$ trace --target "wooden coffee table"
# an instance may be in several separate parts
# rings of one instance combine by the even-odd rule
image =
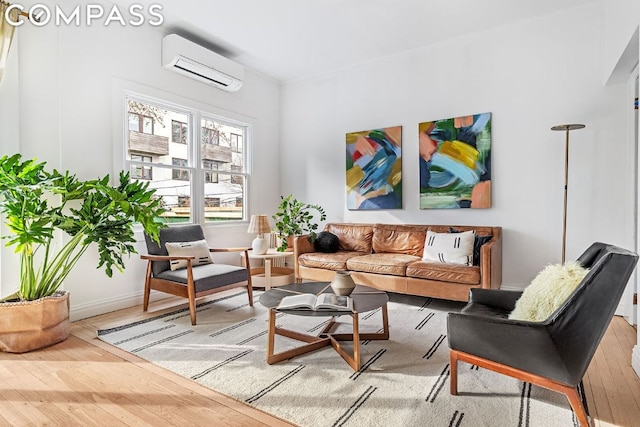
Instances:
[[[337,311],[314,311],[309,309],[281,310],[275,309],[283,297],[294,294],[309,293],[316,295],[324,293],[333,293],[329,282],[308,282],[304,283],[287,285],[265,291],[259,298],[259,302],[269,310],[267,357],[267,363],[272,364],[329,346],[333,347],[338,354],[357,372],[360,367],[360,340],[389,340],[388,313],[387,309],[388,295],[384,292],[367,286],[357,285],[351,295],[354,306],[353,312]],[[275,320],[277,311],[293,315],[304,316],[333,317],[317,336],[310,335],[276,326]],[[380,308],[382,313],[382,332],[370,333],[359,333],[359,314]],[[306,343],[298,347],[275,354],[275,335],[280,335]],[[351,316],[353,323],[353,333],[335,333],[331,331],[336,324],[336,317],[345,315]],[[352,355],[344,349],[339,341],[349,341],[353,343],[353,350]]]

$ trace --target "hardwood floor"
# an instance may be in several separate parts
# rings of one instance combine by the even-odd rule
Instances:
[[[18,355],[0,352],[0,426],[30,426],[53,425],[76,426],[102,425],[107,426],[143,426],[170,425],[209,426],[214,425],[237,426],[290,426],[291,424],[218,393],[133,355],[106,344],[96,338],[96,330],[156,315],[183,305],[183,299],[171,298],[152,304],[152,312],[144,314],[139,306],[75,322],[72,326],[72,336],[64,342],[46,349]],[[640,380],[630,366],[631,352],[636,342],[636,331],[621,318],[615,316],[584,378],[588,407],[596,427],[621,426],[640,427]]]

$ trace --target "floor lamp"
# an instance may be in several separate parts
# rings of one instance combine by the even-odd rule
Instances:
[[[551,130],[556,131],[565,131],[566,136],[565,143],[565,165],[564,188],[564,197],[563,220],[562,245],[562,264],[565,264],[566,244],[566,234],[567,212],[568,177],[569,153],[569,131],[586,128],[584,124],[562,124],[551,127]]]

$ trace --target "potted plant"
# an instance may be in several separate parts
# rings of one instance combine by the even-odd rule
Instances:
[[[135,253],[133,223],[140,223],[146,232],[157,241],[159,229],[166,226],[157,219],[164,212],[147,183],[130,181],[128,173],[120,173],[118,185],[110,186],[108,175],[99,179],[82,181],[68,172],[47,171],[44,164],[35,159],[23,161],[20,154],[0,157],[0,210],[10,234],[6,236],[8,246],[13,246],[20,259],[20,281],[17,292],[0,300],[0,351],[24,352],[54,344],[67,338],[70,330],[68,292],[60,290],[61,285],[91,244],[97,244],[99,256],[98,268],[103,268],[110,278],[114,268],[122,271],[125,266],[122,256]],[[61,232],[65,233],[70,237],[63,242]]]
[[[316,204],[310,204],[297,200],[292,193],[285,197],[281,195],[281,202],[278,207],[278,211],[271,217],[275,220],[275,229],[279,238],[281,239],[280,244],[277,249],[279,251],[286,251],[291,244],[289,240],[294,236],[305,234],[309,233],[309,240],[313,243],[317,234],[318,224],[314,221],[315,215],[319,215],[318,221],[323,221],[327,218],[324,209],[320,206]]]

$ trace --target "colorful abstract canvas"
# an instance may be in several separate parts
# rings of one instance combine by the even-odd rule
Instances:
[[[491,112],[473,115],[420,123],[419,128],[420,182],[420,209],[455,208],[491,208]]]
[[[402,126],[387,128],[348,133],[346,135],[346,174],[347,208],[351,210],[402,209],[402,173],[401,146]]]

